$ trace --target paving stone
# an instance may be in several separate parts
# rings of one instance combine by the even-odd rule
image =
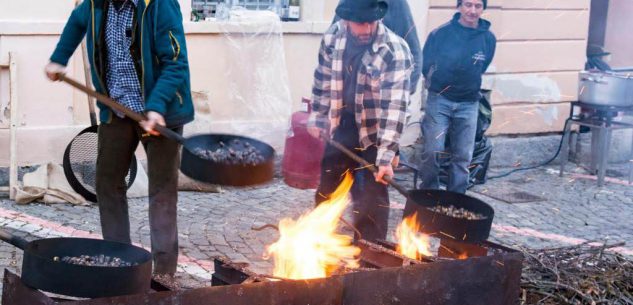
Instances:
[[[566,246],[573,240],[608,240],[612,242],[626,242],[625,248],[633,251],[633,229],[630,225],[633,214],[633,193],[632,186],[608,183],[600,189],[594,180],[580,179],[567,175],[558,177],[556,168],[543,168],[522,172],[478,186],[469,194],[490,204],[495,210],[494,225],[514,228],[509,232],[493,228],[490,240],[511,246],[536,248]],[[178,221],[179,225],[179,249],[193,259],[209,261],[215,256],[225,256],[238,261],[250,262],[252,271],[269,274],[273,271],[271,263],[261,258],[267,245],[275,241],[279,234],[273,230],[254,231],[250,227],[276,223],[285,216],[295,218],[313,208],[314,190],[299,190],[288,187],[279,178],[264,186],[242,188],[225,188],[223,193],[210,194],[187,192],[179,193]],[[57,228],[28,223],[13,212],[21,213],[53,223],[64,224],[70,229],[100,233],[100,225],[97,205],[79,207],[65,204],[51,205],[18,205],[8,200],[0,200],[0,208],[9,212],[7,217],[0,217],[2,226],[29,240],[67,235]],[[129,200],[131,232],[133,240],[147,247],[150,245],[147,198]],[[486,192],[510,187],[543,197],[547,201],[536,203],[508,204],[486,196]],[[177,276],[180,282],[192,287],[208,286],[210,273],[198,266],[188,265],[179,266]],[[21,262],[21,252],[6,244],[0,244],[0,266],[15,271],[19,270]],[[402,218],[402,210],[392,209],[390,214],[388,239],[393,240],[394,229]],[[389,190],[392,203],[405,204],[405,198],[395,191]],[[411,175],[406,175],[401,182],[408,186],[412,185]],[[349,220],[351,211],[347,210],[345,216]]]

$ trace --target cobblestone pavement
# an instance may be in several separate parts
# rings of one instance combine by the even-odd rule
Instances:
[[[561,178],[556,170],[549,168],[541,168],[490,181],[486,184],[474,188],[468,193],[487,202],[495,208],[494,224],[490,240],[510,246],[536,248],[570,245],[588,241],[626,242],[626,245],[615,250],[627,255],[633,255],[633,227],[631,221],[633,214],[633,187],[620,180],[612,179],[603,187],[598,187],[595,180],[581,174],[581,170],[577,169]],[[225,256],[235,261],[250,262],[252,271],[270,273],[271,264],[262,258],[265,246],[273,242],[277,236],[276,230],[268,229],[256,231],[251,227],[277,223],[283,217],[296,217],[312,207],[313,190],[301,190],[290,188],[278,178],[268,185],[241,189],[229,188],[218,194],[181,192],[179,199],[179,231],[181,255],[177,277],[184,287],[198,287],[210,284],[213,256]],[[82,236],[99,237],[100,232],[97,206],[47,205],[17,205],[10,200],[0,200],[0,225],[14,233],[29,239],[63,236]],[[147,220],[147,199],[135,199],[130,201],[131,226],[133,230],[132,241],[149,248],[149,228]],[[0,266],[19,273],[22,251],[5,243],[0,243]],[[502,192],[527,192],[522,198],[528,195],[540,196],[543,201],[510,204],[494,198],[502,197]],[[392,210],[390,224],[390,232],[401,218],[405,198],[391,190]],[[398,177],[408,187],[412,186],[410,174],[404,173]]]

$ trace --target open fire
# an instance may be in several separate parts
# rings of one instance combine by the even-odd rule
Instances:
[[[421,259],[422,256],[432,256],[430,249],[430,241],[428,236],[419,232],[420,228],[420,224],[418,220],[418,215],[417,212],[410,216],[405,218],[399,225],[396,230],[397,250],[400,254],[413,259]]]
[[[349,192],[354,182],[351,173],[346,173],[343,181],[329,199],[318,206],[313,210],[300,216],[297,220],[286,218],[282,219],[279,224],[280,237],[276,242],[268,246],[264,255],[265,259],[273,258],[274,265],[273,276],[288,279],[307,279],[324,278],[331,275],[341,268],[352,269],[359,268],[361,249],[352,244],[352,237],[336,233],[343,213],[350,203]],[[420,232],[420,225],[417,213],[401,221],[396,231],[396,249],[397,253],[414,260],[433,256],[430,249],[430,237]]]
[[[324,278],[340,267],[359,268],[358,257],[360,249],[352,244],[352,238],[348,236],[339,234],[336,231],[342,214],[350,202],[348,194],[353,183],[352,175],[347,173],[342,183],[327,201],[322,203],[312,211],[301,216],[296,221],[289,218],[282,219],[279,224],[280,238],[268,247],[264,255],[265,260],[272,257],[274,261],[273,276],[290,279],[305,279]]]

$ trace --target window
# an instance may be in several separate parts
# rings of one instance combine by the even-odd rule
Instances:
[[[298,12],[298,0],[192,0],[192,20],[195,21],[205,20],[207,18],[211,18],[216,17],[216,12],[219,3],[231,3],[235,6],[240,6],[250,10],[277,10],[283,20],[299,20],[297,13],[289,13],[290,11],[294,11]],[[297,6],[293,9],[288,9],[293,7],[292,5]],[[274,8],[278,5],[278,9]]]

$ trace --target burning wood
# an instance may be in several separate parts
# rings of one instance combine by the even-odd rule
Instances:
[[[219,142],[220,146],[215,151],[199,148],[194,149],[193,153],[201,158],[215,162],[233,165],[245,164],[250,165],[256,165],[263,162],[265,158],[254,146],[247,142],[235,139],[228,143],[228,145],[223,142]]]
[[[336,233],[341,215],[350,202],[348,194],[353,183],[351,174],[347,173],[342,183],[327,201],[323,202],[312,211],[295,220],[288,218],[282,219],[279,224],[280,238],[268,247],[264,256],[265,260],[271,257],[275,260],[273,274],[276,277],[291,279],[305,279],[324,278],[341,267],[350,268],[359,268],[358,257],[360,249],[352,244],[352,237]]]
[[[545,250],[532,250],[524,251],[526,258],[521,281],[522,291],[521,304],[542,304],[546,305],[563,304],[608,304],[633,305],[633,261],[628,260],[619,254],[605,251],[609,248],[615,247],[619,245],[597,247],[586,244],[576,246]]]
[[[418,214],[417,212],[410,216],[404,219],[396,229],[396,240],[398,241],[397,250],[400,254],[413,259],[420,259],[424,256],[432,256],[430,249],[430,243],[429,238],[427,235],[420,233],[420,224],[418,220]]]
[[[470,211],[466,209],[462,208],[458,208],[452,205],[448,206],[443,206],[439,205],[428,209],[436,213],[439,213],[448,216],[456,218],[472,220],[481,220],[486,218],[484,215]]]

